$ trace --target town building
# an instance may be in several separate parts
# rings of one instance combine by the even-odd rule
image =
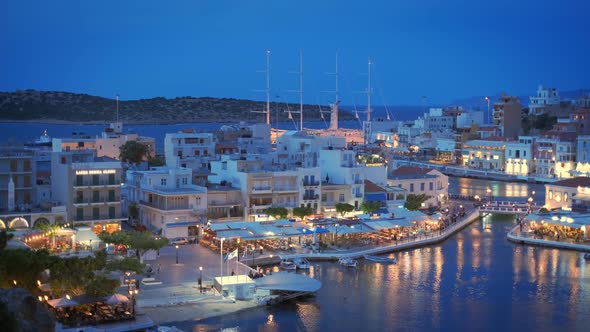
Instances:
[[[527,176],[535,172],[534,156],[533,152],[534,142],[534,137],[530,136],[519,136],[517,141],[507,141],[505,144],[505,167],[504,167],[506,174],[518,175],[523,176]]]
[[[499,127],[501,136],[507,138],[516,138],[519,134],[521,127],[521,113],[522,107],[519,101],[516,97],[512,97],[505,94],[502,94],[499,101],[494,104],[494,125]]]
[[[543,114],[548,112],[548,108],[559,105],[561,100],[559,94],[558,90],[554,88],[543,87],[543,86],[539,84],[536,95],[529,97],[530,101],[528,105],[530,115],[538,115]]]
[[[187,168],[175,168],[167,167],[155,167],[145,171],[128,170],[126,185],[128,205],[136,204],[138,208],[139,220],[150,229],[154,231],[160,231],[163,236],[170,238],[192,236],[197,236],[202,226],[207,223],[207,204],[208,200],[206,187],[192,185],[192,170]]]
[[[154,157],[156,149],[154,138],[141,136],[135,133],[123,133],[123,122],[116,122],[111,124],[106,128],[96,137],[94,146],[97,152],[97,157],[105,156],[114,159],[120,159],[120,148],[129,141],[135,141],[148,147],[149,155],[143,157],[146,162],[149,157]]]
[[[52,152],[51,188],[53,200],[63,203],[67,212],[67,222],[76,225],[89,225],[96,234],[102,231],[112,232],[120,229],[120,223],[122,219],[121,193],[122,173],[121,162],[107,157],[96,157],[96,151],[92,150],[80,151],[58,152]]]
[[[483,170],[490,170],[499,171],[504,169],[505,163],[505,155],[506,143],[505,141],[485,140],[472,140],[464,143],[463,148],[462,164],[466,167]]]
[[[535,171],[536,176],[540,178],[567,178],[571,177],[571,171],[576,169],[576,132],[560,132],[550,131],[535,139],[534,151],[535,157],[534,161],[536,166]]]
[[[391,187],[398,187],[404,189],[408,195],[416,195],[425,194],[428,198],[424,203],[424,208],[435,207],[440,207],[448,201],[448,185],[449,187],[448,176],[434,169],[413,167],[411,166],[402,166],[388,173],[388,178],[387,185]]]
[[[573,210],[587,212],[590,207],[590,177],[577,177],[546,184],[545,204],[543,207],[549,210],[561,209],[562,210]]]

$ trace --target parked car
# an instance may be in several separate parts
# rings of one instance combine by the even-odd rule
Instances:
[[[189,243],[187,239],[183,237],[178,237],[170,240],[170,244],[173,245],[184,245]]]

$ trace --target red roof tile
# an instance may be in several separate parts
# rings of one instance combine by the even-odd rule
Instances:
[[[386,190],[378,185],[369,180],[364,180],[365,189],[365,193],[382,193],[386,192]]]
[[[430,168],[422,168],[411,166],[402,166],[394,170],[390,173],[394,176],[407,175],[423,175],[428,173],[434,169]]]

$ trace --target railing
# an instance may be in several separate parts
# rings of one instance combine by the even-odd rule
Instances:
[[[275,186],[274,191],[283,192],[293,191],[297,191],[300,189],[293,187],[276,187]]]
[[[357,198],[362,198],[363,196],[363,194],[361,193],[356,193],[355,196]]]
[[[319,181],[303,181],[303,186],[319,186]]]
[[[95,182],[91,181],[88,181],[84,182],[76,182],[74,183],[74,187],[81,187],[100,186],[109,186],[120,185],[121,183],[122,182],[112,181],[114,182],[108,181],[103,181]]]
[[[317,200],[319,197],[319,195],[315,194],[317,195],[305,195],[303,196],[303,200]]]
[[[165,204],[166,203],[158,204],[151,202],[140,200],[140,204],[151,207],[161,210],[185,210],[193,208],[188,203],[174,206],[170,206],[166,207]]]
[[[268,186],[269,187],[252,187],[252,193],[259,192],[272,192],[272,187]]]
[[[120,197],[115,197],[113,198],[101,198],[97,200],[93,199],[76,199],[73,204],[86,204],[105,203],[118,203],[122,202]]]

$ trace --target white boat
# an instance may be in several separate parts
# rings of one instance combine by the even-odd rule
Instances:
[[[397,260],[394,256],[393,258],[377,256],[369,255],[364,255],[364,257],[365,259],[373,262],[384,263],[391,263],[396,264],[397,262]]]
[[[585,260],[590,260],[590,253],[585,253],[583,257],[584,257]]]
[[[280,268],[286,270],[296,270],[297,268],[297,267],[294,262],[289,260],[283,259],[280,263]]]
[[[349,257],[341,257],[339,260],[339,264],[340,264],[347,267],[355,267],[355,269],[357,265],[357,261]]]
[[[305,259],[300,257],[292,259],[294,264],[295,264],[297,269],[309,269],[310,267],[310,262]]]
[[[41,136],[36,140],[32,142],[25,144],[28,146],[51,146],[52,142],[52,137],[47,134],[47,130],[44,130],[43,135]]]

